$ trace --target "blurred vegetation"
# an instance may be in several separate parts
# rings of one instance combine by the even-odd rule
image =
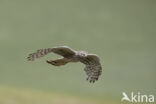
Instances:
[[[129,92],[139,92],[147,94],[156,94],[156,85],[155,81],[156,67],[156,47],[155,49],[156,41],[156,1],[154,0],[99,0],[0,0],[0,46],[1,50],[0,59],[1,57],[0,66],[0,86],[9,86],[10,88],[6,93],[11,93],[12,88],[27,88],[27,89],[43,91],[51,93],[59,93],[68,94],[72,96],[87,97],[98,99],[106,99],[110,101],[116,101],[116,99],[120,102],[122,91]],[[50,66],[45,63],[45,60],[58,58],[58,56],[51,54],[33,62],[28,62],[26,58],[28,54],[37,50],[38,49],[59,46],[66,45],[76,50],[84,50],[90,53],[94,53],[100,56],[103,69],[103,73],[99,80],[95,83],[91,84],[85,80],[86,76],[83,70],[84,66],[80,63],[74,64],[71,63],[65,66],[59,67]],[[12,93],[12,96],[16,95],[16,93]],[[41,97],[32,99],[41,99]],[[5,95],[5,91],[1,96]],[[20,96],[20,91],[17,95]],[[37,96],[32,94],[33,97]]]
[[[70,96],[65,94],[57,93],[49,93],[40,91],[30,90],[32,89],[27,90],[29,89],[14,88],[10,88],[5,86],[4,88],[4,86],[0,88],[0,104],[101,104],[105,103],[109,104],[113,104],[115,102],[109,101],[109,103],[107,99],[107,101],[102,101],[94,100],[86,98],[85,99],[83,98],[78,97],[74,96]]]

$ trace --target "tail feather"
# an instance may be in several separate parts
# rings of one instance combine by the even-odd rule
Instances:
[[[28,58],[27,56],[28,61],[34,61],[36,59],[44,56],[47,55],[47,54],[52,52],[52,48],[48,48],[46,49],[40,49],[38,50],[34,53],[29,54]]]

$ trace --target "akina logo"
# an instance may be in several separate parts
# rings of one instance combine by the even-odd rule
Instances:
[[[134,103],[141,103],[146,102],[147,103],[151,103],[155,102],[154,99],[154,95],[148,94],[150,95],[142,94],[139,92],[137,93],[131,92],[131,94],[129,94],[129,95],[124,92],[122,92],[123,97],[122,97],[121,101],[126,101]]]

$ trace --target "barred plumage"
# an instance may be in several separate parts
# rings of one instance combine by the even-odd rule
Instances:
[[[33,61],[37,58],[44,57],[42,56],[48,55],[46,54],[53,52],[51,50],[53,49],[50,48],[46,48],[48,49],[40,49],[38,50],[34,53],[28,54],[30,55],[26,58],[30,61]]]
[[[94,83],[97,79],[98,81],[98,79],[102,72],[102,68],[100,62],[100,60],[98,56],[94,54],[88,54],[87,52],[83,51],[75,51],[70,48],[66,46],[59,46],[61,47],[57,47],[44,49],[37,50],[35,53],[29,54],[30,55],[26,58],[30,61],[33,61],[38,58],[42,57],[52,52],[57,54],[63,56],[63,58],[60,58],[56,60],[49,60],[49,61],[47,60],[46,62],[53,65],[58,66],[64,65],[68,63],[69,62],[80,62],[86,65],[84,69],[84,70],[86,73],[88,77],[85,79],[89,80],[90,84],[92,82]]]

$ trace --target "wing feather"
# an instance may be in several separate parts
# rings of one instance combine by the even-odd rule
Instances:
[[[87,76],[87,80],[89,80],[89,81],[94,83],[97,79],[98,81],[98,79],[102,72],[102,68],[100,62],[100,60],[98,56],[93,54],[88,54],[85,59],[87,63],[86,64],[85,69],[84,69],[88,77]]]
[[[52,52],[54,52],[54,53],[62,56],[66,58],[70,57],[74,55],[75,55],[75,51],[72,49],[66,46],[58,46],[60,47],[56,47],[52,48]]]
[[[30,61],[33,61],[38,58],[42,57],[52,52],[56,54],[60,55],[66,58],[73,57],[71,56],[75,55],[75,51],[70,48],[66,46],[58,46],[60,47],[48,48],[44,49],[40,49],[33,53],[29,54],[30,55],[26,58]]]

